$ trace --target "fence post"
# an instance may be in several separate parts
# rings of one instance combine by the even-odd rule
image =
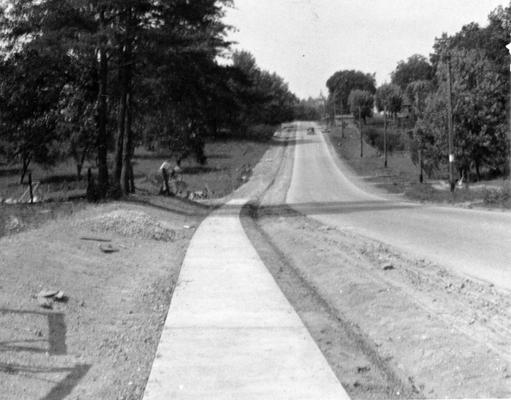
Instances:
[[[33,204],[33,193],[32,178],[31,171],[28,175],[29,190],[30,196],[30,203]]]

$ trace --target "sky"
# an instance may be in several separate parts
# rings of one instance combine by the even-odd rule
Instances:
[[[377,85],[390,81],[390,74],[400,60],[404,60],[415,53],[429,57],[435,38],[446,32],[453,35],[464,25],[473,21],[486,26],[488,14],[499,5],[510,4],[502,0],[235,0],[234,8],[227,10],[225,22],[236,28],[227,38],[238,43],[233,48],[247,50],[253,54],[261,68],[278,74],[284,78],[293,92],[299,97],[318,96],[321,90],[326,95],[325,81],[335,72],[344,69],[354,69],[376,74]]]

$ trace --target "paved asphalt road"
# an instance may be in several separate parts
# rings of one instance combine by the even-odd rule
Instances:
[[[423,205],[405,202],[377,192],[355,177],[343,162],[335,159],[320,130],[316,124],[316,135],[306,135],[306,128],[312,124],[299,123],[296,139],[293,174],[286,200],[292,207],[324,223],[355,231],[413,254],[416,258],[424,258],[472,277],[493,283],[502,288],[511,289],[511,213],[499,211],[482,211],[440,206]]]

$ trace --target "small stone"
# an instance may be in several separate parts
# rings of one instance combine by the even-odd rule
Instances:
[[[99,247],[102,252],[108,254],[112,253],[119,252],[119,249],[109,244],[101,244]]]
[[[60,302],[64,302],[68,300],[68,298],[64,293],[64,292],[60,290],[54,295],[54,299]]]
[[[393,264],[389,262],[385,263],[381,266],[382,270],[386,271],[391,270],[395,269],[394,268]]]
[[[58,290],[42,290],[38,293],[38,297],[41,297],[48,298],[56,296],[59,292]]]

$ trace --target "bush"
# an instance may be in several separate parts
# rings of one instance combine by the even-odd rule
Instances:
[[[383,128],[369,127],[363,130],[365,141],[377,149],[379,153],[384,153],[384,132]],[[387,130],[387,149],[389,153],[396,151],[401,151],[405,150],[406,146],[406,141],[399,132],[394,132]]]
[[[484,189],[483,196],[484,203],[489,205],[496,204],[503,204],[509,202],[511,199],[511,185],[507,184],[499,189]]]
[[[263,124],[258,124],[254,125],[248,127],[245,132],[243,138],[256,141],[270,141],[276,131],[279,128],[273,125]]]

